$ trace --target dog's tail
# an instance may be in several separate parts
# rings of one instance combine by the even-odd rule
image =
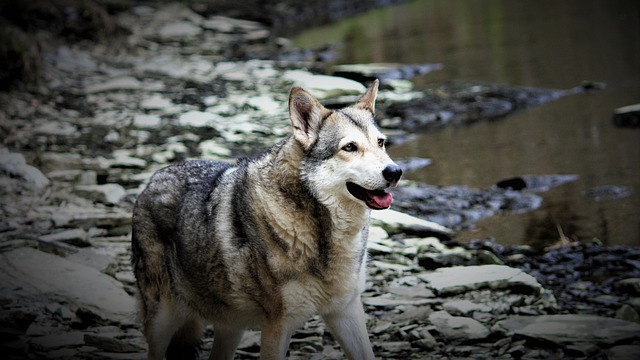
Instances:
[[[203,327],[201,322],[197,320],[193,320],[188,322],[174,334],[166,351],[166,360],[197,360],[199,351],[201,346],[201,338],[203,331]]]

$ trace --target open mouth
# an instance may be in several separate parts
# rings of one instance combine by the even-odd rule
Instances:
[[[382,189],[374,190],[368,190],[356,184],[351,182],[347,182],[347,189],[353,196],[362,201],[370,208],[376,210],[386,209],[391,205],[393,198],[391,194]]]

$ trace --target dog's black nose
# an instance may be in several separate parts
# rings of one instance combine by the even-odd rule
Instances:
[[[392,186],[399,181],[400,178],[403,172],[401,168],[397,165],[395,164],[394,164],[386,166],[382,172],[384,179],[390,182]]]

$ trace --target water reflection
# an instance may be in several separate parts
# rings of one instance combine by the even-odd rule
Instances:
[[[613,108],[640,102],[640,21],[640,1],[555,1],[517,2],[505,0],[487,1],[452,1],[420,0],[384,9],[379,9],[351,19],[305,32],[296,39],[297,46],[316,47],[330,43],[345,43],[340,63],[391,62],[416,63],[442,63],[445,69],[415,78],[417,86],[448,80],[475,80],[551,88],[571,88],[584,80],[605,81],[608,87],[604,92],[572,96],[495,121],[419,135],[417,140],[389,149],[394,157],[422,156],[433,159],[433,164],[425,169],[408,174],[408,178],[436,185],[466,185],[485,188],[502,179],[523,174],[579,174],[581,180],[546,192],[544,206],[534,213],[481,220],[476,229],[461,233],[460,239],[494,236],[502,243],[524,243],[547,244],[558,239],[557,224],[561,226],[566,235],[585,241],[597,238],[607,244],[640,245],[640,130],[615,128],[611,120]],[[631,196],[623,199],[598,201],[583,196],[583,192],[601,185],[622,185],[631,189]]]

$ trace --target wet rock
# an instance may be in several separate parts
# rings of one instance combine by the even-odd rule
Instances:
[[[617,127],[628,128],[640,128],[640,104],[635,104],[618,108],[614,110],[613,117],[613,122]]]
[[[205,127],[214,127],[216,122],[220,117],[212,113],[205,112],[199,111],[190,111],[183,114],[179,117],[179,124],[182,126],[198,128]]]
[[[38,169],[26,163],[26,159],[22,154],[11,152],[6,149],[0,148],[0,176],[8,176],[12,178],[20,179],[22,184],[26,183],[24,188],[38,193],[44,190],[50,183],[47,177]]]
[[[428,73],[433,71],[442,69],[442,64],[405,64],[383,63],[373,63],[369,64],[350,64],[336,65],[332,67],[333,76],[338,76],[354,80],[363,83],[370,82],[379,79],[383,84],[388,80],[393,80],[410,79],[416,76]]]
[[[379,226],[386,230],[389,234],[400,233],[405,233],[413,235],[422,236],[426,237],[431,235],[440,236],[446,238],[450,238],[454,234],[453,230],[440,225],[434,222],[423,220],[415,217],[395,210],[388,209],[371,213],[372,224]]]
[[[3,324],[0,328],[0,334],[4,334],[4,333],[16,335],[21,335],[25,333],[37,316],[37,312],[31,309],[20,308],[16,309],[7,308],[3,308],[0,314],[0,324]]]
[[[85,311],[97,317],[100,321],[117,322],[128,321],[135,310],[134,299],[124,291],[121,284],[112,278],[99,272],[96,269],[75,263],[54,255],[47,254],[33,249],[23,248],[0,254],[0,278],[5,288],[21,287],[29,296],[59,298],[74,304]]]
[[[610,346],[620,342],[640,339],[640,324],[611,318],[589,315],[566,314],[564,315],[518,316],[497,322],[497,325],[511,331],[517,335],[541,341],[547,341],[559,345],[579,343],[595,343],[601,345]]]
[[[506,179],[499,181],[496,185],[498,188],[515,190],[526,190],[538,192],[545,192],[552,188],[560,185],[578,180],[579,176],[577,175],[546,175],[541,176],[531,175],[522,176]]]
[[[157,94],[155,94],[143,99],[140,103],[140,107],[145,110],[163,110],[173,106],[173,102],[169,99],[161,95]]]
[[[486,327],[477,321],[470,318],[453,316],[445,311],[438,311],[429,315],[429,321],[435,326],[437,331],[445,338],[449,341],[462,340],[472,340],[483,339],[489,336],[490,332]]]
[[[122,76],[124,77],[117,78],[103,82],[98,83],[85,87],[85,93],[90,94],[95,94],[104,92],[121,91],[127,91],[142,90],[142,83],[134,77],[128,76]]]
[[[418,256],[418,264],[428,270],[432,270],[443,267],[479,265],[501,265],[505,264],[493,253],[485,250],[468,250],[461,247],[455,247],[451,248],[446,248],[434,253],[420,253]]]
[[[443,303],[443,309],[450,314],[455,315],[467,316],[475,312],[489,312],[493,309],[491,307],[484,304],[477,303],[467,300],[462,299],[460,300],[449,300]]]
[[[295,86],[299,86],[313,93],[320,100],[331,97],[335,97],[343,95],[361,95],[367,90],[365,86],[355,81],[340,77],[323,75],[315,75],[306,71],[298,70],[290,70],[283,73],[283,78],[293,83]]]
[[[104,184],[100,185],[79,185],[75,187],[75,193],[92,201],[108,204],[117,204],[126,194],[125,188],[118,184]]]
[[[72,245],[80,247],[86,247],[91,245],[88,241],[88,234],[85,230],[81,229],[69,229],[41,236],[39,240],[46,242],[63,242]]]
[[[416,182],[403,181],[400,186],[391,190],[394,196],[394,209],[449,227],[459,227],[470,224],[484,218],[505,212],[522,213],[536,209],[542,204],[542,198],[535,194],[495,188],[483,189],[473,189],[463,186],[436,187]]]
[[[58,349],[65,347],[72,347],[84,345],[84,332],[66,332],[64,333],[52,334],[39,337],[34,337],[30,339],[29,344],[37,351],[46,353]]]
[[[159,126],[161,122],[160,116],[153,114],[136,114],[133,118],[133,126],[137,128],[149,128],[153,129]]]
[[[93,346],[108,352],[121,353],[132,353],[146,350],[146,347],[139,341],[132,341],[119,333],[112,333],[92,334],[88,333],[84,335],[84,343],[89,346]]]
[[[428,287],[432,289],[440,296],[448,296],[476,289],[486,288],[497,289],[507,289],[518,290],[522,292],[538,294],[543,288],[534,277],[525,273],[521,270],[502,265],[482,265],[476,266],[441,268],[429,273],[419,274],[418,277],[427,283]]]
[[[613,360],[636,360],[638,355],[640,352],[640,345],[618,345],[605,350],[605,355],[606,353],[608,359]]]
[[[616,312],[615,317],[617,319],[633,322],[640,323],[640,316],[636,310],[631,306],[627,304],[623,304]]]
[[[399,104],[394,104],[385,109],[388,116],[402,118],[401,128],[408,130],[419,128],[438,128],[449,125],[468,124],[484,119],[491,119],[505,116],[517,110],[538,105],[555,100],[561,97],[585,91],[583,86],[565,90],[553,89],[543,89],[520,87],[513,87],[496,84],[460,82],[448,82],[426,90],[424,97]]]
[[[104,250],[100,253],[98,249],[92,248],[84,248],[73,254],[66,257],[66,259],[80,264],[94,268],[102,273],[109,274],[114,273],[118,266],[118,263],[115,257],[107,251]]]
[[[615,283],[614,288],[618,294],[625,294],[638,297],[640,294],[640,278],[631,278],[627,279],[621,280]]]
[[[200,26],[195,25],[191,22],[183,21],[176,21],[178,22],[169,23],[164,25],[158,30],[157,35],[157,39],[164,42],[171,41],[193,41],[195,37],[196,37],[202,34],[203,30]]]
[[[422,168],[427,166],[431,164],[431,159],[412,157],[408,158],[393,159],[397,165],[401,167],[405,173],[411,172]]]
[[[210,158],[217,159],[220,157],[229,157],[232,155],[231,150],[223,146],[220,141],[212,140],[206,140],[198,143],[198,148],[202,157],[205,158]]]
[[[605,185],[604,186],[600,186],[587,190],[583,194],[584,196],[592,198],[597,201],[612,200],[620,199],[628,197],[631,193],[631,189],[627,186]]]

